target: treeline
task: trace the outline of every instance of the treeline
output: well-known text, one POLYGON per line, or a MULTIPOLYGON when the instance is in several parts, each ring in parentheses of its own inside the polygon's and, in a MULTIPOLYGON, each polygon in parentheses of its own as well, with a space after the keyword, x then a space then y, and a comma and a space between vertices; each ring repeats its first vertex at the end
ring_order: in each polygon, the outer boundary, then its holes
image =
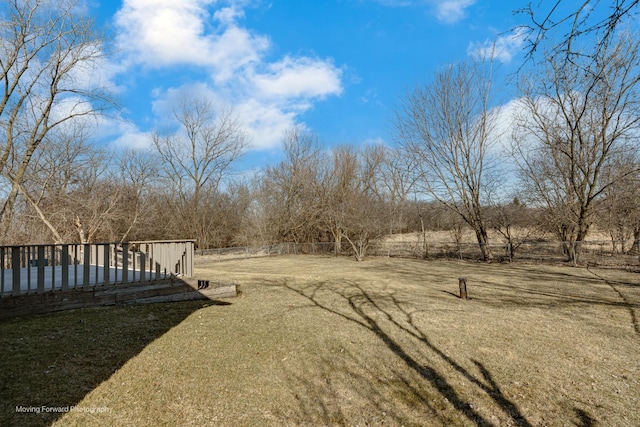
MULTIPOLYGON (((371 243, 388 235, 404 233, 419 233, 428 245, 427 231, 447 230, 452 240, 460 240, 470 226, 455 210, 437 200, 425 201, 416 198, 416 173, 401 150, 378 145, 361 147, 345 146, 325 150, 315 136, 293 128, 283 139, 284 159, 249 176, 234 177, 227 166, 223 172, 215 167, 176 173, 176 165, 168 165, 160 151, 129 151, 110 155, 106 150, 77 141, 56 149, 43 150, 23 188, 28 197, 20 196, 4 244, 24 244, 28 243, 120 241, 194 238, 201 249, 236 246, 253 246, 284 242, 333 242, 338 250, 363 260, 371 243)), ((529 205, 523 201, 528 197, 524 190, 519 193, 500 194, 499 202, 484 201, 481 213, 486 229, 510 246, 513 256, 523 242, 543 239, 565 241, 567 228, 555 220, 561 213, 541 205, 529 205)), ((640 240, 640 210, 636 203, 640 190, 630 179, 607 189, 597 201, 590 217, 591 224, 614 240, 640 240)), ((183 157, 191 159, 189 165, 200 164, 195 152, 183 157)), ((637 250, 632 244, 620 250, 637 250)))

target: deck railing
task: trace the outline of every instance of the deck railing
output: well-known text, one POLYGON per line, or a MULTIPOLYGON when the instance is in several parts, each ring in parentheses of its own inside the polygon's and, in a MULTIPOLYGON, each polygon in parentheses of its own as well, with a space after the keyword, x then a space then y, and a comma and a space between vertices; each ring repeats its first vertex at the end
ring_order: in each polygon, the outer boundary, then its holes
POLYGON ((62 290, 79 289, 118 284, 143 283, 165 280, 172 276, 193 277, 194 240, 177 240, 175 241, 146 241, 114 243, 60 244, 9 246, 0 246, 0 296, 17 295, 29 293, 41 293, 62 290))

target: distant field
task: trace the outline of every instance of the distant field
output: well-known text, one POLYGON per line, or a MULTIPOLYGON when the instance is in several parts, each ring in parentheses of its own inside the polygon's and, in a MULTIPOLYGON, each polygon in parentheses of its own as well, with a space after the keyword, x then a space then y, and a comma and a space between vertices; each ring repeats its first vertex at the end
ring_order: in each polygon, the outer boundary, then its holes
MULTIPOLYGON (((388 235, 384 237, 383 241, 388 243, 401 242, 421 242, 424 236, 419 232, 413 232, 409 233, 404 233, 388 235)), ((540 238, 551 241, 556 241, 557 237, 554 234, 537 231, 532 232, 528 229, 516 228, 511 230, 514 235, 522 237, 529 235, 529 239, 536 239, 540 238)), ((431 242, 454 242, 454 234, 452 230, 437 230, 439 231, 428 230, 426 233, 427 240, 431 242)), ((607 233, 594 228, 590 231, 586 240, 591 241, 608 241, 612 238, 607 233)), ((472 229, 466 226, 461 230, 460 239, 460 243, 477 243, 477 239, 472 229)), ((502 243, 505 239, 499 233, 494 230, 488 230, 489 243, 496 244, 502 243)))
POLYGON ((242 295, 222 303, 188 303, 81 310, 0 322, 0 343, 3 349, 0 370, 1 425, 40 425, 56 421, 55 425, 137 425, 274 425, 408 425, 640 426, 640 274, 620 271, 580 268, 375 258, 359 263, 346 258, 311 256, 283 256, 197 264, 198 277, 238 285, 242 295), (82 408, 109 408, 107 413, 72 412, 58 416, 15 412, 15 405, 66 405, 82 408), (467 277, 470 301, 457 298, 459 276, 467 277))

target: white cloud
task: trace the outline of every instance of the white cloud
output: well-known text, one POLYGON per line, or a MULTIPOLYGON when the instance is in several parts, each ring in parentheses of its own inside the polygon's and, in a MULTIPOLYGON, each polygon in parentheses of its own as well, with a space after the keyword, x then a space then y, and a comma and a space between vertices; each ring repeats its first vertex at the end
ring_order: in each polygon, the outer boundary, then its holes
POLYGON ((338 94, 342 92, 340 77, 342 73, 331 62, 307 57, 295 58, 288 56, 281 61, 268 65, 265 72, 253 75, 252 80, 262 95, 269 97, 323 97, 327 95, 338 94))
POLYGON ((120 65, 110 61, 100 52, 97 57, 89 61, 79 63, 69 72, 68 77, 73 83, 73 87, 83 90, 91 91, 92 90, 102 91, 114 95, 122 93, 125 89, 125 87, 116 83, 117 75, 125 69, 120 65))
POLYGON ((127 126, 127 129, 124 129, 115 140, 111 143, 114 147, 139 150, 146 150, 152 148, 152 137, 150 133, 140 131, 136 128, 132 126, 127 126))
POLYGON ((244 15, 232 8, 223 8, 211 15, 207 6, 211 4, 212 0, 125 0, 122 9, 116 14, 116 24, 120 32, 117 39, 120 50, 125 53, 130 61, 152 68, 184 64, 210 67, 216 70, 220 79, 228 78, 236 70, 259 60, 269 46, 269 38, 254 35, 249 31, 236 25, 236 19, 244 15), (218 26, 210 25, 218 22, 218 26))
POLYGON ((503 63, 509 63, 512 59, 522 48, 526 41, 527 31, 523 26, 515 29, 512 33, 501 36, 494 40, 486 40, 482 43, 476 42, 470 42, 468 49, 469 56, 487 59, 496 59, 503 63))
POLYGON ((117 149, 124 148, 129 148, 139 150, 145 150, 151 148, 152 144, 152 137, 151 132, 146 132, 142 131, 133 123, 118 116, 111 117, 107 116, 102 116, 97 118, 97 131, 95 135, 96 140, 108 142, 112 147, 117 149))
POLYGON ((208 80, 197 83, 184 83, 174 87, 159 87, 154 90, 154 114, 159 117, 165 115, 173 97, 180 93, 194 92, 213 100, 216 105, 231 107, 245 125, 254 148, 269 148, 279 145, 284 130, 297 124, 300 114, 312 108, 314 101, 342 93, 342 70, 334 65, 332 60, 313 57, 287 55, 279 59, 271 60, 266 57, 272 47, 269 37, 251 31, 238 23, 244 16, 244 11, 240 8, 241 2, 231 2, 231 6, 222 6, 215 0, 126 0, 116 17, 119 44, 124 57, 123 62, 130 67, 143 66, 150 70, 187 66, 209 76, 208 80))
POLYGON ((180 103, 180 99, 184 97, 203 97, 211 101, 215 108, 220 109, 231 106, 233 115, 237 118, 247 135, 253 149, 266 149, 278 146, 285 131, 296 125, 296 117, 300 112, 310 108, 310 104, 300 103, 292 103, 288 104, 281 102, 262 99, 256 97, 237 99, 233 104, 213 90, 204 83, 193 83, 156 93, 156 98, 153 102, 153 112, 162 124, 171 122, 174 107, 180 103))
POLYGON ((448 23, 455 23, 466 17, 466 12, 468 8, 474 4, 477 0, 436 0, 434 3, 436 10, 436 18, 441 21, 448 23))
POLYGON ((222 8, 214 13, 214 18, 221 22, 223 24, 229 25, 233 25, 238 18, 244 17, 244 11, 240 10, 233 6, 229 6, 231 7, 226 7, 222 8))
POLYGON ((169 123, 173 121, 177 106, 181 105, 184 99, 202 98, 210 101, 214 108, 220 109, 225 107, 226 100, 220 96, 209 86, 204 82, 196 82, 166 89, 156 89, 153 94, 152 109, 155 116, 162 123, 169 123))
POLYGON ((297 112, 292 110, 288 110, 280 105, 267 103, 254 99, 249 99, 237 106, 235 111, 238 115, 239 119, 245 124, 247 135, 252 142, 252 146, 257 149, 265 149, 277 147, 281 142, 284 132, 297 124, 296 118, 297 112))
MULTIPOLYGON (((434 14, 438 20, 450 24, 458 22, 467 16, 467 9, 474 4, 475 4, 477 0, 426 0, 426 3, 430 5, 434 10, 434 14)), ((382 5, 390 7, 404 7, 424 4, 425 0, 420 1, 412 0, 373 0, 382 5)))

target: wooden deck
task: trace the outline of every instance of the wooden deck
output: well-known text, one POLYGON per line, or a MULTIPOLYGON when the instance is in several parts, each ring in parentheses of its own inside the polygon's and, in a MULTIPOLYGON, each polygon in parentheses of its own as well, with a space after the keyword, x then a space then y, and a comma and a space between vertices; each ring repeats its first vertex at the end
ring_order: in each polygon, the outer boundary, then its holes
POLYGON ((17 296, 25 294, 54 292, 105 286, 113 284, 125 284, 146 283, 165 280, 172 277, 193 277, 193 264, 194 242, 190 240, 183 241, 159 241, 116 243, 8 246, 0 247, 0 297, 17 296))
POLYGON ((214 300, 236 296, 236 285, 218 284, 211 280, 213 286, 202 289, 193 277, 194 240, 179 241, 165 241, 91 244, 0 246, 0 319, 4 318, 86 307, 131 303, 146 303, 208 299, 214 300))

